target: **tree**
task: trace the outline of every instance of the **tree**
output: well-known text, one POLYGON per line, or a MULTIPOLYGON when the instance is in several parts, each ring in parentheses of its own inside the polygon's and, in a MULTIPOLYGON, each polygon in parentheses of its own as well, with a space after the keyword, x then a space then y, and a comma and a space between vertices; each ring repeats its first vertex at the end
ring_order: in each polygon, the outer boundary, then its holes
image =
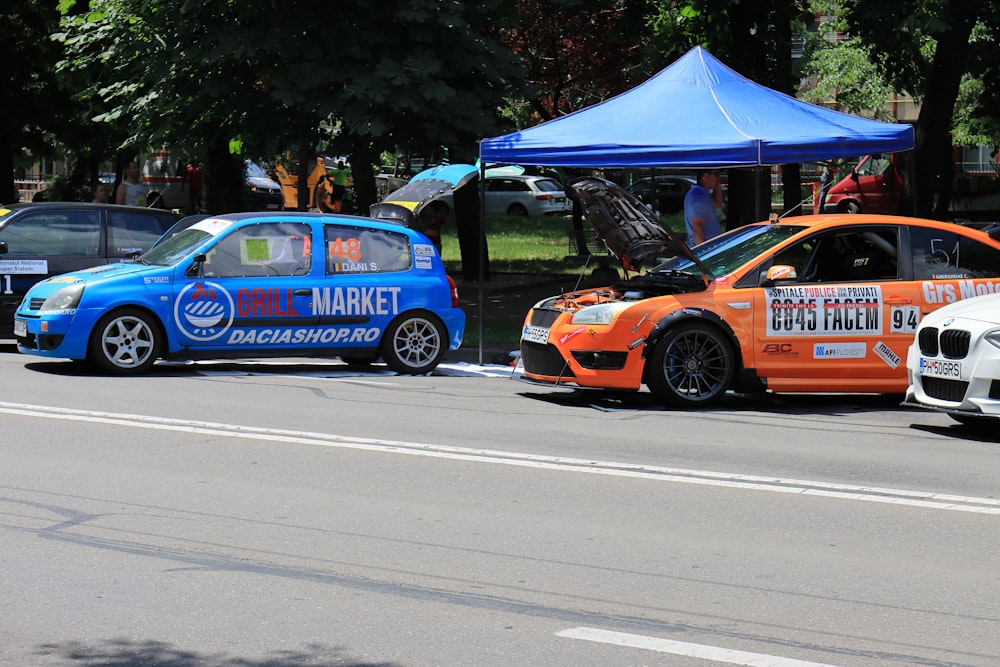
MULTIPOLYGON (((791 41, 793 32, 801 31, 806 18, 810 17, 806 0, 785 0, 779 3, 763 0, 651 0, 650 25, 656 34, 652 44, 664 60, 673 60, 699 43, 745 77, 778 91, 794 95, 797 82, 792 64, 791 41)), ((761 219, 770 213, 770 181, 761 170, 731 169, 729 173, 728 188, 727 227, 731 228, 761 219)), ((796 210, 802 199, 798 164, 782 166, 786 212, 796 210)))
MULTIPOLYGON (((952 178, 952 132, 955 128, 955 107, 963 82, 971 72, 994 82, 997 78, 997 43, 1000 33, 995 3, 991 0, 905 0, 889 5, 850 0, 844 3, 843 12, 847 32, 857 36, 868 51, 870 57, 882 67, 895 90, 909 92, 921 100, 921 108, 915 128, 916 144, 906 181, 904 211, 922 217, 946 217, 950 198, 952 178)), ((977 119, 984 128, 995 127, 996 112, 981 103, 970 119, 977 119)), ((996 96, 982 88, 982 97, 996 96)))
POLYGON ((645 1, 632 0, 516 0, 512 14, 499 24, 499 37, 521 58, 529 88, 526 100, 530 111, 520 115, 521 126, 549 120, 596 103, 625 91, 645 79, 642 68, 645 1))
POLYGON ((28 151, 35 159, 52 155, 54 130, 65 117, 70 108, 68 95, 60 86, 54 70, 60 51, 48 38, 57 24, 58 14, 50 3, 39 0, 23 0, 15 3, 5 3, 0 12, 0 21, 9 28, 0 43, 0 62, 5 71, 4 86, 0 88, 0 108, 4 109, 0 117, 0 173, 5 174, 0 184, 0 202, 16 202, 17 198, 13 177, 15 165, 13 156, 28 151))

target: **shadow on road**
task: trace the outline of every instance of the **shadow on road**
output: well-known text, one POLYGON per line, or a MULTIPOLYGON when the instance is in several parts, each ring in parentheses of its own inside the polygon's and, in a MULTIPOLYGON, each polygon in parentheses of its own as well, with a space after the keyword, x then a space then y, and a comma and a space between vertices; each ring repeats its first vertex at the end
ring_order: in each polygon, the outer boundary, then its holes
POLYGON ((397 663, 357 661, 350 659, 340 647, 309 646, 303 651, 279 651, 268 657, 256 659, 229 657, 217 653, 205 654, 179 649, 166 643, 152 640, 141 642, 110 640, 91 644, 74 641, 57 644, 42 645, 35 654, 57 661, 51 664, 71 664, 75 667, 297 667, 315 667, 333 665, 345 667, 394 667, 397 663))

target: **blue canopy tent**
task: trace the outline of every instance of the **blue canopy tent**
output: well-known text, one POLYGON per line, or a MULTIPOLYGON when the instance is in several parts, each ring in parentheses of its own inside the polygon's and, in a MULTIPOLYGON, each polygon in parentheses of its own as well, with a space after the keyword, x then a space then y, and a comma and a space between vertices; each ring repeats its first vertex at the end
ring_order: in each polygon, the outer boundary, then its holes
POLYGON ((911 125, 879 122, 812 105, 760 85, 734 72, 701 47, 696 47, 646 82, 606 101, 528 129, 480 141, 481 163, 605 168, 719 168, 765 166, 907 150, 914 146, 914 133, 911 125))
POLYGON ((480 169, 499 164, 602 168, 707 168, 758 167, 912 149, 915 135, 910 125, 877 122, 806 103, 753 82, 724 65, 702 47, 694 48, 645 83, 606 101, 531 128, 480 141, 480 169))

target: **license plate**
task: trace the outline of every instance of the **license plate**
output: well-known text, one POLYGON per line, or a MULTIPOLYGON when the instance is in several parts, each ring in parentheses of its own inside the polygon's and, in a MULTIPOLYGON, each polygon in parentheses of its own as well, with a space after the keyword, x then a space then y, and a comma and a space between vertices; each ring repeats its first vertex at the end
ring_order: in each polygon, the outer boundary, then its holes
POLYGON ((529 342, 540 344, 547 344, 550 329, 541 327, 533 326, 530 325, 525 327, 522 333, 522 340, 529 342))
POLYGON ((932 359, 920 358, 918 370, 919 374, 923 376, 939 377, 944 378, 961 378, 962 375, 961 362, 955 361, 948 361, 932 359))
POLYGON ((15 318, 14 323, 13 330, 14 336, 19 337, 27 337, 27 328, 25 320, 15 318))
POLYGON ((276 210, 280 207, 279 206, 278 204, 267 204, 267 209, 272 210, 276 210))

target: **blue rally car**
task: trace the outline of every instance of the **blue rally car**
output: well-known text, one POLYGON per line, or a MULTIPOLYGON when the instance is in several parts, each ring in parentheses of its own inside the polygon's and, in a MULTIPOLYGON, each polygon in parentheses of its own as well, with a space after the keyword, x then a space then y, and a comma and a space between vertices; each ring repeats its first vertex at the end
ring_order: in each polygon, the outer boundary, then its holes
POLYGON ((424 235, 402 225, 359 217, 301 213, 238 213, 205 218, 162 240, 132 263, 109 264, 53 277, 32 286, 15 313, 14 332, 21 353, 89 361, 110 374, 132 374, 147 371, 157 359, 186 359, 279 356, 338 356, 350 362, 371 362, 381 357, 390 368, 401 374, 423 374, 435 369, 447 350, 461 346, 465 323, 454 281, 446 274, 438 251, 424 235))

